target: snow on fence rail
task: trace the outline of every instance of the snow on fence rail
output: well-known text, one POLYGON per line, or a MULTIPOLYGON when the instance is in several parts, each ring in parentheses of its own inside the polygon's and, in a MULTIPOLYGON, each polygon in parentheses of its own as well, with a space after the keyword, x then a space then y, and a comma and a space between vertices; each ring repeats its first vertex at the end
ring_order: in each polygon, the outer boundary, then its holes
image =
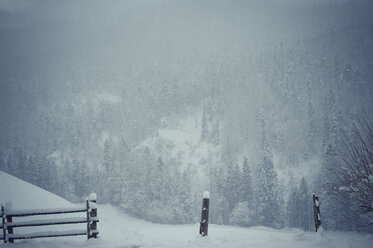
POLYGON ((0 233, 0 240, 4 240, 5 243, 9 242, 14 243, 14 240, 19 239, 44 238, 45 237, 56 237, 71 236, 86 235, 88 239, 93 238, 97 238, 98 233, 97 228, 97 222, 99 222, 97 215, 97 206, 96 202, 97 196, 93 193, 87 198, 85 206, 70 208, 50 209, 28 210, 21 210, 13 211, 2 206, 0 214, 2 220, 0 224, 0 230, 3 229, 0 233), (52 225, 74 224, 78 224, 81 223, 86 223, 86 230, 56 231, 52 231, 24 234, 14 234, 14 228, 21 227, 28 227, 52 225), (62 218, 56 219, 38 220, 15 222, 13 222, 13 217, 23 217, 41 215, 69 214, 72 213, 82 213, 86 213, 86 217, 62 218))

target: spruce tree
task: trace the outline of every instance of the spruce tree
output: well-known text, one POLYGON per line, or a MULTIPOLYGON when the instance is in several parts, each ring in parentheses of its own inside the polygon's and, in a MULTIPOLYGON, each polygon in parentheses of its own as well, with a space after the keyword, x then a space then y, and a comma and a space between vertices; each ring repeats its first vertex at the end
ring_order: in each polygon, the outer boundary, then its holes
POLYGON ((297 187, 294 187, 290 193, 289 199, 288 199, 286 208, 287 220, 287 226, 291 228, 299 227, 299 212, 298 203, 299 195, 299 191, 297 187))
POLYGON ((305 158, 308 159, 312 156, 315 155, 316 150, 315 145, 316 147, 316 138, 317 130, 316 121, 315 110, 312 103, 310 101, 308 104, 308 121, 307 126, 308 124, 307 133, 307 140, 306 142, 307 146, 307 150, 305 154, 305 158))
POLYGON ((299 187, 299 195, 298 202, 299 200, 300 218, 299 222, 300 224, 300 228, 304 230, 309 230, 310 226, 309 220, 310 218, 311 213, 311 209, 309 208, 310 196, 305 178, 303 177, 301 180, 299 187))
POLYGON ((207 140, 208 136, 208 131, 207 118, 206 113, 205 106, 203 106, 201 122, 201 141, 203 141, 207 140))
POLYGON ((241 172, 237 164, 233 165, 234 164, 230 164, 227 168, 227 184, 225 190, 225 197, 228 201, 229 207, 230 212, 239 201, 242 201, 242 194, 241 190, 242 184, 241 172))
POLYGON ((258 209, 257 207, 258 224, 273 227, 278 227, 279 210, 277 186, 277 175, 274 169, 272 161, 268 158, 264 157, 262 164, 258 168, 257 177, 257 199, 258 209))
POLYGON ((247 157, 244 157, 242 169, 242 201, 247 201, 249 210, 252 206, 253 202, 253 187, 251 171, 248 161, 247 157))

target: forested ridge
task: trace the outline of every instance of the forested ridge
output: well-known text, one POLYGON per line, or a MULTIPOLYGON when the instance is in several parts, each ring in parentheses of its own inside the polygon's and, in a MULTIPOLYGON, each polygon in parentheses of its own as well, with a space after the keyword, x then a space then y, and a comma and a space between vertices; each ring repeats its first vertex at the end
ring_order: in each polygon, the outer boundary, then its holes
MULTIPOLYGON (((369 230, 370 216, 355 207, 346 195, 336 193, 334 189, 342 186, 340 180, 331 173, 338 164, 337 154, 344 154, 343 137, 353 137, 361 127, 358 120, 373 120, 373 36, 372 3, 366 1, 292 5, 281 2, 239 1, 229 5, 226 1, 183 2, 155 1, 152 5, 141 1, 123 1, 117 9, 97 3, 78 13, 70 2, 63 7, 72 11, 67 14, 57 14, 22 24, 0 29, 0 87, 0 169, 78 203, 92 190, 98 194, 100 202, 114 204, 133 216, 160 223, 189 223, 198 221, 201 193, 207 189, 211 194, 211 222, 244 226, 263 225, 277 228, 296 227, 308 230, 313 229, 311 192, 320 194, 324 227, 335 230, 369 230), (172 142, 156 137, 160 129, 177 129, 176 123, 184 121, 189 116, 195 119, 194 131, 198 132, 197 144, 187 144, 188 149, 206 149, 198 162, 185 164, 175 156, 159 154, 157 146, 147 146, 146 139, 156 139, 158 145, 174 149, 172 142)), ((1 11, 4 21, 13 20, 1 11)))

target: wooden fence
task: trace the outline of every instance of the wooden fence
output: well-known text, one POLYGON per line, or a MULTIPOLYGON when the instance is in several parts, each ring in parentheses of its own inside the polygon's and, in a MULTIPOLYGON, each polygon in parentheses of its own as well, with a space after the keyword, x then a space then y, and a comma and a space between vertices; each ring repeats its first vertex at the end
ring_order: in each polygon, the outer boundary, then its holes
POLYGON ((9 242, 14 243, 14 240, 21 239, 43 238, 48 237, 56 237, 71 236, 86 235, 88 239, 93 238, 97 238, 98 233, 97 228, 97 222, 99 222, 97 214, 96 194, 93 193, 87 198, 85 206, 79 207, 55 209, 33 210, 18 210, 14 211, 3 206, 2 205, 0 215, 2 220, 0 224, 0 239, 4 240, 5 243, 9 242), (86 223, 86 229, 82 230, 58 231, 52 231, 32 233, 22 234, 14 233, 14 229, 20 227, 29 227, 53 225, 79 224, 80 223, 86 223), (20 218, 29 216, 46 215, 69 214, 72 213, 86 213, 85 217, 80 217, 60 218, 39 220, 21 221, 14 222, 13 218, 15 217, 20 218))

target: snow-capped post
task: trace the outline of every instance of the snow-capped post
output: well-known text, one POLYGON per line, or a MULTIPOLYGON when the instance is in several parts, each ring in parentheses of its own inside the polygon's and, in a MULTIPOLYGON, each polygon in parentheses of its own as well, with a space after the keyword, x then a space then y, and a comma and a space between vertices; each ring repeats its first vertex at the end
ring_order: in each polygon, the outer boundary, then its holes
POLYGON ((97 196, 95 193, 91 193, 88 197, 87 204, 87 215, 89 214, 88 218, 87 229, 87 237, 88 239, 93 238, 97 238, 98 233, 97 228, 97 224, 98 220, 97 215, 97 205, 96 200, 97 202, 97 196))
POLYGON ((321 224, 320 209, 319 201, 319 197, 314 194, 316 193, 313 193, 313 197, 314 213, 315 228, 316 232, 317 232, 321 224))
POLYGON ((208 234, 208 227, 209 209, 209 200, 210 196, 209 192, 205 191, 203 194, 202 211, 201 216, 200 229, 199 233, 203 236, 207 236, 208 234))

